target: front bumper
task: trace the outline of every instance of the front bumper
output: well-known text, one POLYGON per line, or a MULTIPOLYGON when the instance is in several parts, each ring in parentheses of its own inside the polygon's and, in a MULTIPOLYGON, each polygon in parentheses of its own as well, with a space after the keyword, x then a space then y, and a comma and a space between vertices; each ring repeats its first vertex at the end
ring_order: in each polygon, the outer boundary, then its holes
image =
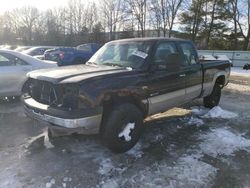
POLYGON ((56 110, 46 105, 40 103, 31 98, 27 98, 23 100, 25 112, 29 117, 30 117, 37 120, 49 123, 53 127, 67 129, 70 131, 76 130, 76 132, 80 132, 83 134, 95 134, 99 133, 99 131, 102 119, 102 113, 100 113, 100 110, 96 110, 87 116, 80 115, 78 112, 79 117, 71 114, 76 114, 78 113, 72 112, 67 112, 60 110, 56 110), (63 117, 62 118, 63 114, 67 114, 67 116, 63 117))

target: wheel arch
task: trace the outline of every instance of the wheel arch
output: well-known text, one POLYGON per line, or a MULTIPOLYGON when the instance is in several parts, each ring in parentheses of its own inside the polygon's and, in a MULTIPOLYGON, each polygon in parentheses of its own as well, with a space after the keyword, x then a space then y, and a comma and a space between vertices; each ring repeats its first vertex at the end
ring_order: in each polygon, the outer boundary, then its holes
POLYGON ((213 81, 206 85, 208 86, 205 87, 205 91, 203 95, 205 98, 205 96, 209 96, 211 94, 216 83, 218 83, 223 86, 220 87, 223 88, 226 84, 228 82, 227 78, 227 74, 229 74, 225 71, 220 71, 216 73, 213 78, 213 81))
POLYGON ((111 112, 112 108, 116 105, 120 105, 126 103, 130 103, 136 106, 141 112, 144 118, 147 116, 148 112, 148 104, 138 96, 136 95, 119 95, 119 93, 115 94, 111 94, 105 97, 106 100, 104 100, 101 102, 103 107, 103 116, 101 125, 100 132, 102 131, 104 127, 103 126, 109 113, 111 112))
POLYGON ((222 88, 225 84, 226 82, 226 76, 225 75, 221 75, 217 77, 215 83, 215 84, 219 84, 222 88))

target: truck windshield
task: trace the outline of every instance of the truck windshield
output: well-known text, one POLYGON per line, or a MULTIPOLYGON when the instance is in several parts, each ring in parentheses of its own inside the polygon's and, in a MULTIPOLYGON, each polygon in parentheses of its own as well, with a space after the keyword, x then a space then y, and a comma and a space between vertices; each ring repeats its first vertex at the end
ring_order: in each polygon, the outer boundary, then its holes
POLYGON ((148 53, 151 46, 151 42, 138 41, 140 42, 132 42, 110 43, 103 46, 89 61, 89 63, 93 63, 99 65, 115 66, 120 67, 136 69, 140 68, 144 63, 147 57, 148 57, 148 53))

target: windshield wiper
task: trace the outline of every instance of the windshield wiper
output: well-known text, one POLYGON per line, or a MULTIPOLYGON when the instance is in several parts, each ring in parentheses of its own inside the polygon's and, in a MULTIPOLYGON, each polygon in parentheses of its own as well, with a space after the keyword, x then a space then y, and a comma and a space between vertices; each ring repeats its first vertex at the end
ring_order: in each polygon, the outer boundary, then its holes
POLYGON ((119 67, 123 67, 123 66, 115 63, 111 63, 107 62, 108 63, 104 63, 101 65, 114 66, 119 67))
POLYGON ((98 66, 98 64, 94 62, 86 62, 86 65, 91 65, 98 66))

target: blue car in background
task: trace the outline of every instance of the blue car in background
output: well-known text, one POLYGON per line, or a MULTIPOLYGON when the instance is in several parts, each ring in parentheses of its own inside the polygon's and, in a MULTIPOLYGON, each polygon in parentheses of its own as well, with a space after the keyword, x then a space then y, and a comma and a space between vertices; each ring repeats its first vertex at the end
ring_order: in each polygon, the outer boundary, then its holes
POLYGON ((89 43, 87 44, 83 44, 76 47, 61 47, 45 51, 44 56, 45 60, 57 61, 58 65, 59 66, 74 65, 79 64, 83 64, 87 62, 92 56, 101 46, 101 45, 94 43, 89 43))

